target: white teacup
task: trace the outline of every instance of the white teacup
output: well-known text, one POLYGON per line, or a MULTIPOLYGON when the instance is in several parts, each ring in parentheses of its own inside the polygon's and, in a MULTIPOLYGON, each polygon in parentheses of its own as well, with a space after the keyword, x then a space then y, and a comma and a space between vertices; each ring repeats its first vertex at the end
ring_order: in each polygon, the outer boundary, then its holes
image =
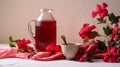
POLYGON ((79 51, 80 45, 79 45, 75 43, 69 43, 66 45, 67 44, 62 44, 61 46, 63 54, 66 58, 68 60, 74 59, 75 56, 78 51, 79 51))

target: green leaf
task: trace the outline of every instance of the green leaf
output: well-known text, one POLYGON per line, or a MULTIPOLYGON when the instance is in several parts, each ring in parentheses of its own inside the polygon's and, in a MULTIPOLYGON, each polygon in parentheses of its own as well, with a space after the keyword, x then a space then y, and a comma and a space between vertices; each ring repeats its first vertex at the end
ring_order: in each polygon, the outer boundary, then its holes
POLYGON ((19 40, 20 39, 14 40, 13 39, 11 35, 9 38, 9 42, 16 42, 16 44, 19 40))
POLYGON ((106 50, 106 46, 105 42, 98 40, 97 39, 98 44, 98 48, 101 50, 106 50))
POLYGON ((9 38, 10 43, 11 42, 13 42, 13 39, 11 35, 9 38))
POLYGON ((113 46, 117 45, 116 44, 116 42, 112 40, 113 41, 108 41, 108 45, 113 46))
POLYGON ((12 47, 16 47, 13 43, 9 43, 9 46, 12 47))
POLYGON ((100 22, 97 24, 106 23, 106 19, 101 18, 97 18, 97 20, 100 22))
POLYGON ((24 52, 24 50, 22 49, 18 49, 17 52, 24 52))
POLYGON ((84 39, 84 43, 87 43, 89 40, 90 39, 84 39))
POLYGON ((111 22, 111 24, 115 24, 119 22, 120 16, 116 16, 112 13, 107 15, 109 16, 108 17, 111 22))
POLYGON ((9 46, 12 47, 16 47, 16 45, 15 44, 19 41, 17 40, 13 40, 12 36, 10 36, 9 39, 9 46))
POLYGON ((17 43, 19 40, 20 39, 16 40, 14 40, 12 41, 17 43))
POLYGON ((91 62, 93 62, 93 57, 92 56, 88 56, 84 59, 86 59, 86 61, 91 62))
POLYGON ((110 26, 105 27, 107 28, 103 27, 104 33, 107 35, 105 36, 109 36, 112 32, 109 27, 110 26))
POLYGON ((118 37, 120 40, 120 29, 118 29, 118 37))
POLYGON ((94 31, 91 32, 97 36, 99 36, 98 32, 94 31))

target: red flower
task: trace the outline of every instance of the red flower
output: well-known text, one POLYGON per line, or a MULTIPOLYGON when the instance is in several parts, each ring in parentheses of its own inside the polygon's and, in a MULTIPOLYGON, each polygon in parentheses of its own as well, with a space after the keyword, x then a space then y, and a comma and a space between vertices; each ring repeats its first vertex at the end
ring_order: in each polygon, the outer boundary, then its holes
POLYGON ((95 25, 89 26, 89 24, 85 23, 81 29, 79 33, 79 34, 83 39, 87 38, 90 39, 94 39, 96 35, 91 31, 96 28, 95 25))
POLYGON ((117 48, 114 46, 108 46, 107 48, 107 52, 103 54, 103 61, 108 62, 118 62, 119 52, 118 48, 117 48))
POLYGON ((18 49, 25 51, 29 51, 27 50, 30 49, 30 46, 27 45, 31 43, 30 40, 22 39, 23 40, 19 40, 17 43, 18 49))
POLYGON ((112 30, 112 34, 110 36, 110 40, 112 40, 116 41, 118 38, 118 24, 115 24, 114 28, 112 30))
POLYGON ((51 52, 51 54, 56 54, 54 53, 63 52, 61 50, 61 46, 59 45, 53 44, 51 44, 47 46, 46 49, 47 52, 51 52))
POLYGON ((96 10, 94 11, 92 11, 92 16, 93 18, 97 16, 98 14, 101 18, 105 18, 103 17, 107 16, 108 12, 108 10, 106 9, 108 5, 106 3, 102 3, 102 5, 98 5, 96 6, 96 10))

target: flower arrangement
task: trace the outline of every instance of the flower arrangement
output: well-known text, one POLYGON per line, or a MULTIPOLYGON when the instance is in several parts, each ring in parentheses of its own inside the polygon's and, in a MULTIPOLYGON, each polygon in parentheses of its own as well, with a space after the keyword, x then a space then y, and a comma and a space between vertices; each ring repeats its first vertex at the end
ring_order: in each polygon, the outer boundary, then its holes
MULTIPOLYGON (((107 9, 108 5, 106 3, 102 3, 102 5, 96 5, 96 10, 92 11, 92 18, 96 18, 98 15, 97 21, 98 23, 96 24, 109 24, 105 27, 103 27, 104 35, 100 34, 94 29, 98 28, 94 25, 91 25, 87 23, 86 22, 80 30, 79 33, 80 37, 84 40, 84 43, 80 45, 79 51, 78 52, 73 60, 76 60, 80 62, 91 61, 93 61, 94 57, 95 59, 98 58, 103 59, 103 61, 108 62, 120 62, 120 32, 120 28, 118 23, 119 23, 120 16, 115 16, 114 13, 109 13, 107 9), (106 40, 101 40, 95 39, 98 37, 104 37, 105 39, 106 40)), ((0 53, 3 54, 1 58, 14 57, 21 58, 25 58, 27 57, 29 59, 46 61, 51 60, 61 59, 66 58, 63 55, 60 45, 52 44, 51 44, 46 47, 45 48, 45 52, 37 52, 37 51, 34 46, 29 45, 31 44, 30 40, 24 39, 26 38, 15 40, 10 36, 9 39, 9 43, 10 47, 15 47, 18 49, 11 49, 11 51, 6 49, 7 52, 0 53), (27 52, 27 56, 26 54, 27 52), (7 54, 4 54, 5 53, 7 54), (10 54, 12 55, 9 55, 10 54)), ((67 43, 64 36, 62 38, 66 45, 67 43)), ((4 51, 6 50, 4 49, 3 49, 4 51)))
POLYGON ((28 44, 32 43, 31 42, 30 40, 26 40, 25 38, 23 39, 14 40, 10 35, 9 39, 9 43, 10 47, 17 47, 19 52, 30 52, 34 51, 34 48, 28 44))
MULTIPOLYGON (((115 16, 114 13, 109 13, 107 9, 108 5, 106 3, 102 3, 102 5, 96 5, 96 10, 92 11, 92 18, 96 18, 98 15, 97 21, 99 22, 96 24, 109 24, 105 27, 103 27, 103 30, 105 35, 100 35, 102 34, 97 33, 97 31, 95 31, 95 28, 98 28, 94 25, 91 25, 91 26, 87 23, 84 24, 79 33, 80 37, 84 40, 84 44, 89 43, 87 44, 95 43, 99 46, 93 50, 97 51, 96 50, 96 49, 103 52, 102 53, 101 58, 103 58, 103 61, 108 62, 118 62, 120 61, 119 56, 120 58, 120 30, 118 22, 119 23, 120 16, 115 16), (96 37, 105 37, 107 41, 103 40, 98 40, 94 38, 96 37)), ((87 54, 90 56, 91 56, 90 54, 93 54, 93 52, 89 54, 88 51, 87 53, 83 53, 86 54, 87 54)), ((87 55, 85 55, 85 58, 84 59, 88 58, 87 57, 87 55)), ((93 46, 93 47, 97 47, 95 46, 97 45, 93 46)), ((98 53, 100 54, 102 52, 98 53)), ((91 48, 90 46, 89 48, 91 48)))

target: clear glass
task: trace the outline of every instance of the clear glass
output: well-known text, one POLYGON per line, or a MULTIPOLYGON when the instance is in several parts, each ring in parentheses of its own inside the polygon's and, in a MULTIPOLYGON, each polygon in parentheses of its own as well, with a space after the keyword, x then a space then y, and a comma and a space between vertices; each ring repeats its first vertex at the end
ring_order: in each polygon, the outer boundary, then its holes
POLYGON ((32 22, 29 23, 28 28, 31 35, 35 40, 35 44, 37 51, 45 51, 46 46, 50 45, 51 44, 56 44, 56 21, 52 15, 52 13, 53 9, 40 9, 40 15, 37 20, 34 20, 35 24, 35 34, 33 34, 31 28, 31 24, 30 23, 32 22))

